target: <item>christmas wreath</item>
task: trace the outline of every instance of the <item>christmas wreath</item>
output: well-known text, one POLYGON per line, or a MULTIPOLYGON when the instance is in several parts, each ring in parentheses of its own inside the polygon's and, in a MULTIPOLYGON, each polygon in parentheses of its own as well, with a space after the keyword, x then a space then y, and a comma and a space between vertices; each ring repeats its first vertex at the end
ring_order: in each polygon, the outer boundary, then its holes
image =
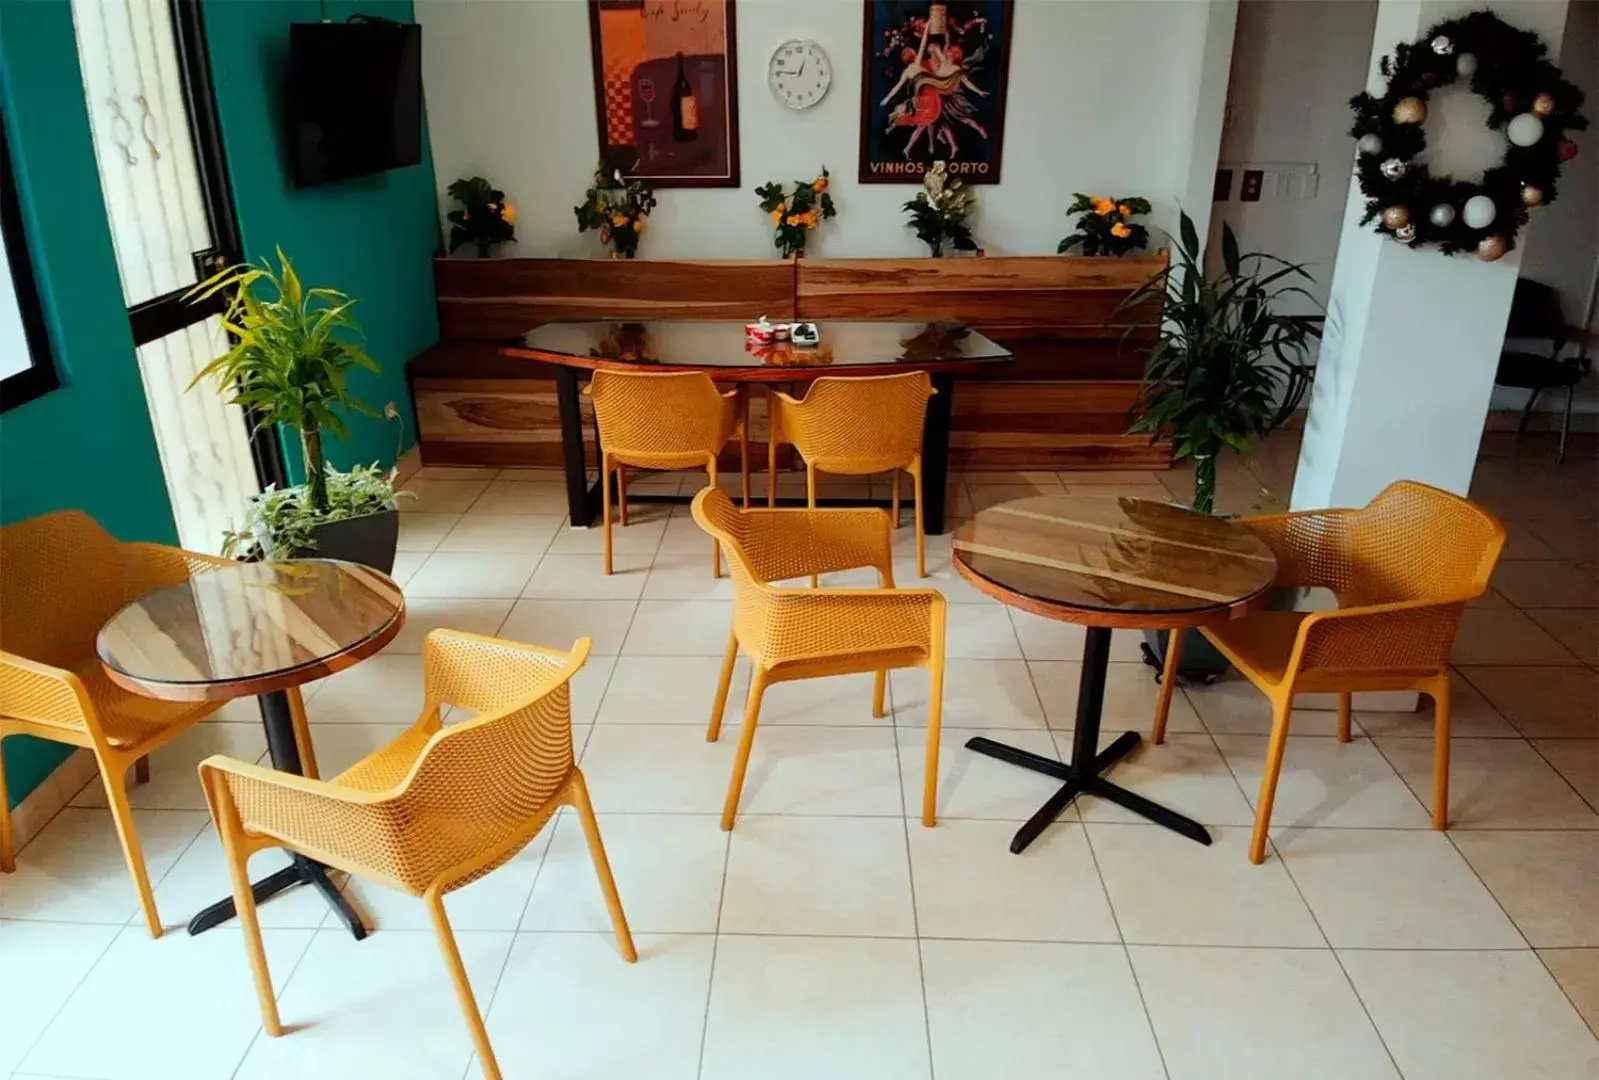
POLYGON ((1361 224, 1378 221, 1377 231, 1409 245, 1433 244, 1446 254, 1470 250, 1489 262, 1511 250, 1530 209, 1554 200, 1561 166, 1578 153, 1568 134, 1588 126, 1580 111, 1584 95, 1546 57, 1547 50, 1535 34, 1513 27, 1486 10, 1436 24, 1420 41, 1400 44, 1392 57, 1385 56, 1380 67, 1389 84, 1381 97, 1363 92, 1350 100, 1356 117, 1350 133, 1357 139, 1357 175, 1368 204, 1361 224), (1503 161, 1486 171, 1479 184, 1432 175, 1425 163, 1415 160, 1427 146, 1423 129, 1430 92, 1463 81, 1490 105, 1489 127, 1504 131, 1508 141, 1503 161))

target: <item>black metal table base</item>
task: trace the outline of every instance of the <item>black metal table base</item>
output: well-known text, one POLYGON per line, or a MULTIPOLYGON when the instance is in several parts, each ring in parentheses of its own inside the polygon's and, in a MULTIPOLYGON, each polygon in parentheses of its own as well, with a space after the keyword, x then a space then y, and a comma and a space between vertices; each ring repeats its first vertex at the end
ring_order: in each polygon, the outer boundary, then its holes
MULTIPOLYGON (((358 941, 365 938, 367 930, 360 917, 339 890, 329 879, 324 865, 294 853, 290 865, 251 885, 256 904, 261 903, 292 887, 303 884, 315 887, 358 941)), ((258 695, 271 761, 275 769, 297 775, 304 774, 295 734, 292 710, 287 694, 282 690, 258 695)), ((197 935, 235 917, 237 913, 234 900, 230 897, 206 907, 191 919, 187 927, 189 935, 197 935)))
POLYGON ((1015 833, 1009 848, 1014 855, 1023 852, 1082 793, 1099 796, 1208 847, 1212 840, 1202 825, 1104 778, 1100 775, 1135 749, 1142 740, 1137 732, 1125 732, 1101 752, 1098 747, 1105 681, 1108 670, 1110 629, 1092 626, 1087 628, 1071 761, 1063 762, 978 736, 967 741, 966 748, 982 755, 1064 781, 1062 787, 1015 833))

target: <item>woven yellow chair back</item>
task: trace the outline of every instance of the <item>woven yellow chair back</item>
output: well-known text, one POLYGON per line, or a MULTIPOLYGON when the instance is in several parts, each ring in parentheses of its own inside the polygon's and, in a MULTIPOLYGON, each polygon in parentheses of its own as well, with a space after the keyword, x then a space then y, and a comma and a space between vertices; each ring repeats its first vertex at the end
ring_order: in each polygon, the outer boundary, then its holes
POLYGON ((643 467, 679 468, 704 465, 705 455, 718 451, 730 435, 736 416, 709 376, 701 371, 638 373, 597 370, 589 385, 603 449, 627 464, 643 467))
POLYGON ((781 398, 776 408, 780 437, 792 443, 806 460, 827 472, 860 474, 906 467, 921 450, 927 402, 935 392, 927 372, 916 371, 895 375, 853 378, 826 377, 815 380, 802 402, 781 398))
POLYGON ((1413 481, 1399 481, 1385 488, 1367 506, 1349 515, 1348 528, 1331 537, 1346 550, 1332 553, 1349 576, 1333 587, 1344 606, 1413 601, 1433 601, 1480 594, 1485 588, 1504 542, 1504 526, 1473 502, 1446 491, 1413 481))
POLYGON ((59 667, 68 667, 93 656, 95 638, 107 619, 125 602, 124 560, 120 544, 87 515, 74 510, 40 516, 0 528, 0 648, 29 659, 59 667))

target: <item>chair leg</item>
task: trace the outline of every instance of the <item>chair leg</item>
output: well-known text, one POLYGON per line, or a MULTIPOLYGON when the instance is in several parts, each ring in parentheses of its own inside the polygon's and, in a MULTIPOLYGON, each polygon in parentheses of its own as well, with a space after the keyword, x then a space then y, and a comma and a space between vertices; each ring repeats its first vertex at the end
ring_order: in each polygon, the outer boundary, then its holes
POLYGON ((243 932, 262 1017, 263 1027, 269 1037, 281 1037, 282 1028, 260 929, 257 909, 249 876, 247 856, 240 852, 238 844, 238 817, 231 796, 220 790, 222 783, 217 774, 204 770, 202 776, 228 867, 236 914, 243 932))
POLYGON ((1352 735, 1352 692, 1343 692, 1338 695, 1337 718, 1337 737, 1340 742, 1347 743, 1351 741, 1352 735))
POLYGON ((612 531, 611 478, 612 461, 609 454, 602 454, 601 466, 602 492, 603 569, 606 576, 613 573, 612 544, 612 531))
POLYGON ((913 524, 916 548, 918 577, 927 577, 925 551, 925 532, 922 513, 923 503, 923 482, 921 464, 919 458, 913 464, 912 469, 914 505, 913 512, 913 524))
POLYGON ((126 766, 119 762, 111 762, 103 759, 99 761, 102 781, 106 790, 113 819, 125 856, 152 938, 162 937, 163 927, 158 914, 125 788, 126 766))
POLYGON ((1574 384, 1566 386, 1566 397, 1557 454, 1557 464, 1563 464, 1566 458, 1567 444, 1571 420, 1573 396, 1575 388, 1574 384))
POLYGON ((146 755, 137 759, 134 765, 134 770, 135 782, 138 784, 145 784, 149 783, 151 775, 149 757, 146 755))
POLYGON ((1452 689, 1447 672, 1438 679, 1431 693, 1434 700, 1435 716, 1434 788, 1433 793, 1433 826, 1435 830, 1445 831, 1448 824, 1451 736, 1452 689))
POLYGON ((625 466, 618 464, 616 470, 618 506, 618 523, 625 528, 629 523, 627 494, 625 475, 625 466))
MULTIPOLYGON (((719 542, 713 536, 711 540, 713 552, 713 578, 721 578, 719 542)), ((718 486, 718 476, 714 453, 707 462, 707 471, 709 486, 714 488, 718 486)))
POLYGON ((1175 629, 1169 632, 1152 734, 1152 742, 1158 746, 1164 743, 1170 704, 1176 688, 1184 636, 1183 629, 1175 629))
POLYGON ((441 895, 431 890, 423 898, 429 911, 439 945, 450 973, 459 1005, 468 1024, 484 1077, 488 1080, 501 1080, 501 1075, 454 936, 445 911, 441 895))
POLYGON ((637 962, 637 954, 604 847, 594 811, 582 773, 574 770, 570 784, 570 798, 579 815, 590 854, 608 910, 621 954, 627 963, 637 962))
POLYGON ((1521 415, 1516 431, 1518 437, 1525 434, 1536 403, 1541 393, 1541 388, 1534 388, 1529 393, 1529 397, 1521 415))
MULTIPOLYGON (((12 819, 9 807, 7 786, 5 781, 3 753, 0 753, 0 873, 12 873, 15 869, 15 843, 12 819)), ((0 744, 3 744, 3 736, 0 736, 0 744)))
POLYGON ((929 705, 927 739, 925 754, 924 798, 922 820, 924 827, 936 826, 936 808, 944 680, 944 661, 941 642, 929 670, 929 705))
POLYGON ((747 391, 740 394, 740 419, 739 442, 742 505, 744 509, 749 509, 751 504, 751 486, 749 460, 749 403, 747 391))
POLYGON ((769 676, 764 670, 758 668, 753 674, 733 771, 725 801, 721 821, 721 830, 731 831, 736 815, 759 715, 759 710, 769 676))
POLYGON ((874 718, 882 718, 886 715, 885 696, 887 672, 879 669, 874 676, 873 709, 872 714, 874 718))
MULTIPOLYGON (((807 461, 806 465, 807 507, 814 510, 817 506, 817 471, 814 465, 807 461)), ((810 577, 810 587, 815 588, 819 585, 819 575, 812 573, 810 577)))
POLYGON ((308 718, 300 687, 292 687, 285 693, 288 699, 297 747, 301 763, 303 776, 313 779, 320 779, 308 718))
POLYGON ((718 740, 727 699, 736 662, 738 645, 736 635, 730 632, 729 640, 721 672, 710 722, 706 735, 707 741, 714 742, 718 740))
POLYGON ((1273 700, 1274 718, 1258 800, 1256 818, 1251 839, 1249 858, 1251 863, 1260 865, 1264 860, 1273 804, 1287 738, 1292 708, 1292 694, 1285 694, 1282 698, 1273 700))
POLYGON ((899 470, 890 470, 889 475, 892 483, 891 502, 892 529, 897 531, 900 523, 901 515, 900 502, 901 498, 899 470))
POLYGON ((776 506, 778 474, 777 469, 778 439, 777 418, 771 395, 768 394, 768 438, 767 442, 768 480, 767 507, 771 508, 776 506))

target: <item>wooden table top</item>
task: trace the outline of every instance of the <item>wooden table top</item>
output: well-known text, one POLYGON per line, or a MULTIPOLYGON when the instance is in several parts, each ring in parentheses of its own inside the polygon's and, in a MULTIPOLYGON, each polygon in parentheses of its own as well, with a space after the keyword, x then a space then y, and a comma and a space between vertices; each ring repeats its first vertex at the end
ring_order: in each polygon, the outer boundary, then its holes
POLYGON ((978 588, 1012 606, 1060 620, 1107 627, 1163 629, 1210 624, 1236 618, 1264 604, 1277 571, 1274 555, 1257 536, 1227 521, 1164 502, 1121 496, 1065 495, 1018 499, 982 510, 956 531, 952 543, 956 568, 978 588))
POLYGON ((505 355, 584 369, 618 369, 701 370, 718 380, 730 382, 804 382, 823 376, 857 376, 891 374, 912 370, 957 372, 980 363, 1010 360, 1011 352, 960 323, 861 321, 818 321, 820 342, 811 348, 782 342, 761 347, 747 341, 744 322, 723 320, 666 320, 649 322, 553 322, 542 324, 499 351, 505 355))
POLYGON ((97 638, 97 651, 109 678, 121 687, 144 696, 175 701, 224 700, 296 687, 350 666, 383 648, 403 626, 405 610, 402 590, 384 574, 363 565, 333 560, 310 559, 285 562, 241 563, 196 575, 186 582, 162 588, 125 606, 105 624, 97 638))

